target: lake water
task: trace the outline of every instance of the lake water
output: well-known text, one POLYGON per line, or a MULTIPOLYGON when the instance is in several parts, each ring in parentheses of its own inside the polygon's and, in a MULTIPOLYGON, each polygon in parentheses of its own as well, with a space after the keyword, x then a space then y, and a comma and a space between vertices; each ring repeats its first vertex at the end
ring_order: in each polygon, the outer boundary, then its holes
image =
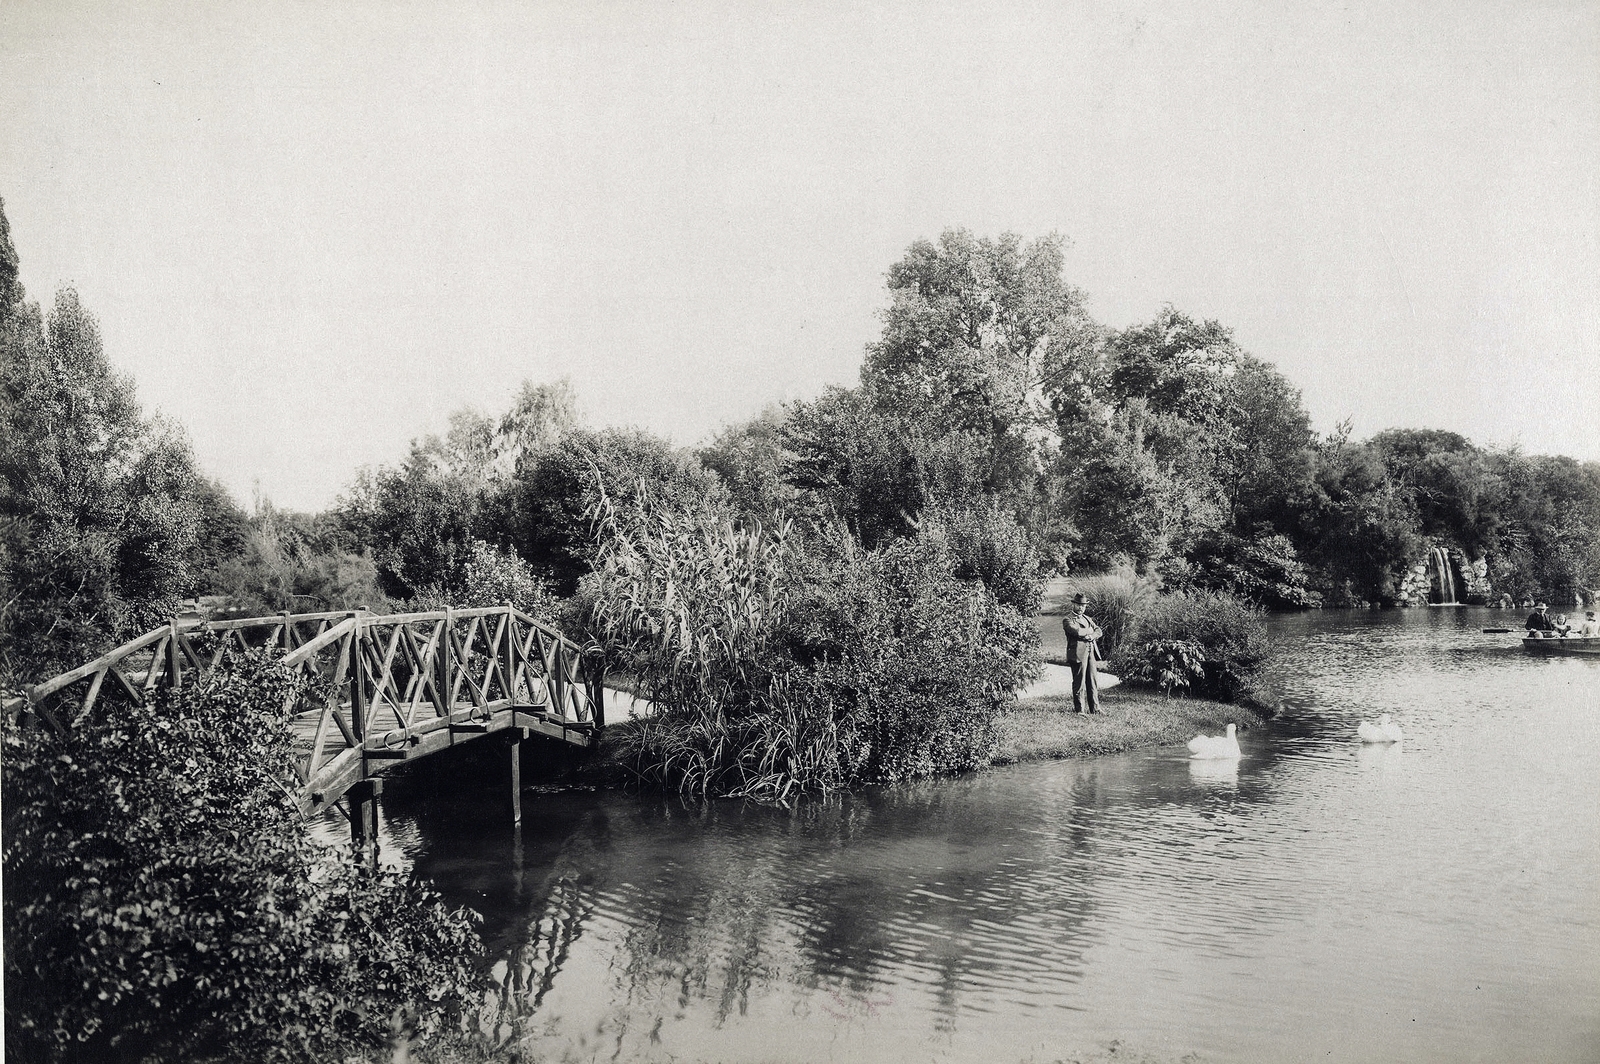
POLYGON ((1190 764, 1181 749, 1023 766, 869 792, 786 811, 727 801, 700 805, 606 793, 527 795, 520 844, 485 796, 387 797, 387 843, 458 902, 479 909, 506 988, 494 1010, 509 1041, 537 1060, 901 1061, 1600 1061, 1600 660, 1528 657, 1510 636, 1480 633, 1510 615, 1471 609, 1312 613, 1273 620, 1284 649, 1278 672, 1293 705, 1277 723, 1245 734, 1238 766, 1190 764), (1407 735, 1396 747, 1363 747, 1354 740, 1357 721, 1389 711, 1407 735))

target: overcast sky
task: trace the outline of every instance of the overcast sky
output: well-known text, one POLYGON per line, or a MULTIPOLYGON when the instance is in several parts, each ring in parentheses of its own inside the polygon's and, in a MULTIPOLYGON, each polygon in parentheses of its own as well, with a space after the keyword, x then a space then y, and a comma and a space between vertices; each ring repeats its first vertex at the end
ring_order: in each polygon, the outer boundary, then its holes
POLYGON ((775 400, 811 397, 828 383, 852 384, 884 299, 883 273, 911 242, 950 227, 1068 236, 1068 279, 1088 291, 1096 318, 1118 328, 1152 317, 1164 302, 1232 326, 1241 344, 1299 384, 1319 430, 1349 416, 1361 436, 1394 425, 1452 428, 1481 441, 1600 460, 1600 4, 1519 2, 930 4, 283 2, 101 3, 14 0, 0 5, 0 186, 31 299, 71 282, 101 322, 110 358, 135 377, 144 404, 184 423, 203 464, 248 502, 253 483, 282 506, 321 508, 366 464, 391 461, 460 405, 503 408, 520 380, 571 376, 591 422, 641 424, 689 444, 775 400))

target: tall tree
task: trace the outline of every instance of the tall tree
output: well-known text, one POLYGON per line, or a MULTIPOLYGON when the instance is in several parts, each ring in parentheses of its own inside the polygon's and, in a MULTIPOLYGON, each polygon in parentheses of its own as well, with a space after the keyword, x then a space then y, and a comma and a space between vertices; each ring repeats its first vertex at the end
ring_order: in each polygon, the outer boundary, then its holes
POLYGON ((886 275, 890 296, 881 339, 869 346, 862 374, 863 389, 879 412, 920 423, 926 432, 960 431, 987 441, 986 489, 1022 501, 1043 465, 1043 404, 1047 365, 1055 350, 1083 342, 1096 331, 1084 308, 1084 294, 1064 281, 1063 239, 1055 233, 1026 244, 1017 234, 978 238, 965 229, 946 230, 936 243, 919 239, 886 275))
POLYGON ((114 370, 104 353, 98 325, 71 288, 59 292, 47 320, 23 300, 7 229, 0 231, 0 288, 8 301, 0 306, 0 643, 0 682, 18 684, 92 653, 175 610, 180 598, 201 590, 204 569, 228 549, 242 518, 224 491, 200 476, 187 442, 175 426, 146 420, 140 413, 131 381, 114 370))

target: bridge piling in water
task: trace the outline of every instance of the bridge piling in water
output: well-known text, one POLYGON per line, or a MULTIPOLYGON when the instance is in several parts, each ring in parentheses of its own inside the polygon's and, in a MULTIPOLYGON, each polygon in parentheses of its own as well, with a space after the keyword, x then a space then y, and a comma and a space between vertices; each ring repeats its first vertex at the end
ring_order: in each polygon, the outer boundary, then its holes
POLYGON ((352 839, 352 843, 358 853, 364 853, 368 847, 372 848, 375 857, 378 837, 378 814, 377 803, 383 789, 383 780, 363 780, 353 785, 347 793, 352 839))
POLYGON ((514 728, 510 730, 511 739, 509 743, 510 759, 510 789, 509 800, 511 823, 519 829, 522 822, 521 789, 521 767, 522 739, 528 736, 527 729, 514 728))

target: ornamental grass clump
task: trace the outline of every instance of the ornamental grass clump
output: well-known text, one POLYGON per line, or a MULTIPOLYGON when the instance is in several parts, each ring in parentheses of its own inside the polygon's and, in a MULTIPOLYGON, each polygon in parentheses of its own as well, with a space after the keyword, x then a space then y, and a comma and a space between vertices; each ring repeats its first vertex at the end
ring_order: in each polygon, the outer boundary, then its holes
POLYGON ((775 800, 871 781, 888 781, 985 765, 995 746, 995 717, 1037 666, 1037 631, 1021 612, 1000 602, 980 579, 960 579, 947 538, 935 530, 867 552, 843 529, 825 529, 799 545, 790 527, 737 526, 724 517, 642 504, 623 521, 604 495, 596 517, 605 527, 598 567, 585 593, 593 610, 592 630, 607 648, 607 664, 631 675, 634 692, 655 705, 654 715, 611 734, 640 779, 689 793, 775 800))
POLYGON ((476 1001, 478 940, 471 914, 446 908, 433 888, 396 871, 376 868, 310 838, 294 801, 289 713, 303 685, 272 650, 226 655, 217 668, 143 706, 104 704, 62 738, 6 724, 3 774, 6 1055, 17 1061, 96 1061, 208 1058, 296 1061, 385 1045, 395 1011, 405 1009, 424 1039, 455 1026, 476 1001))
POLYGON ((783 700, 785 663, 771 653, 770 644, 789 602, 787 525, 739 527, 724 515, 655 504, 642 491, 624 514, 602 487, 595 513, 601 545, 595 572, 581 593, 591 604, 590 632, 607 648, 607 665, 628 673, 634 693, 655 706, 655 715, 615 735, 624 757, 642 779, 695 795, 732 794, 779 799, 799 788, 827 788, 834 784, 833 758, 816 753, 812 725, 783 700))

